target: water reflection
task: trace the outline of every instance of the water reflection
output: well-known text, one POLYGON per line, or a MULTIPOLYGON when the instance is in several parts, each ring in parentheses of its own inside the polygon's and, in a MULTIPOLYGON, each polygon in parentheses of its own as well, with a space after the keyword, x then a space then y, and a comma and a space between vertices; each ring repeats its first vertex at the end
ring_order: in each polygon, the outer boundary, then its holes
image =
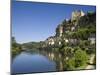
POLYGON ((62 55, 58 53, 50 51, 40 50, 42 51, 38 50, 34 50, 30 51, 26 51, 22 52, 18 55, 15 55, 17 56, 13 58, 12 65, 12 73, 25 73, 34 72, 32 73, 37 72, 43 72, 58 71, 62 71, 63 69, 63 62, 62 55))

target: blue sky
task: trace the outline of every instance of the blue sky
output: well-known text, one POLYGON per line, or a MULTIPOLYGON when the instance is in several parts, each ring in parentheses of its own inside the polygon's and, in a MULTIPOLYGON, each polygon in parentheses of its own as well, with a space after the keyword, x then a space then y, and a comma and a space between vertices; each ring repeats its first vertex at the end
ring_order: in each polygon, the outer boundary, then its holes
POLYGON ((28 42, 32 41, 36 41, 36 42, 45 40, 47 38, 50 36, 56 35, 55 34, 55 30, 59 23, 60 24, 65 18, 67 19, 71 18, 71 15, 72 11, 77 10, 82 10, 86 13, 88 11, 94 11, 96 10, 95 6, 85 6, 77 5, 61 4, 55 4, 45 3, 31 2, 27 2, 13 1, 12 4, 12 36, 14 36, 15 37, 17 42, 20 43, 28 42))

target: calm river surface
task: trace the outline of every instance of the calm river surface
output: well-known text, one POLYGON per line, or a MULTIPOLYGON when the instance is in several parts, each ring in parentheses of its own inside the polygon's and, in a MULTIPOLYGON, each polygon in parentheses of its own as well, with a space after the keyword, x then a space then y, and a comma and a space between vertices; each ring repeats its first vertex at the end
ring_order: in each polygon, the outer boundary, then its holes
POLYGON ((38 53, 33 52, 35 53, 23 52, 22 52, 18 55, 15 55, 17 56, 13 58, 11 67, 13 67, 11 69, 12 73, 28 73, 33 72, 31 73, 41 72, 45 72, 56 71, 56 64, 52 59, 51 61, 48 57, 38 53))

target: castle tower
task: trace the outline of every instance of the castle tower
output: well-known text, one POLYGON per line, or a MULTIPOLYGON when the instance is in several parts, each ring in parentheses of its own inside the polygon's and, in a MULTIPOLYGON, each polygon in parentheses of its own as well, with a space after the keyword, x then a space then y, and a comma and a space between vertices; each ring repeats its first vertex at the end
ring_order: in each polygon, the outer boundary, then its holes
POLYGON ((73 21, 77 20, 81 17, 85 15, 85 13, 81 10, 76 10, 73 12, 72 13, 71 21, 73 21))
POLYGON ((63 28, 64 27, 60 26, 59 31, 60 34, 58 35, 61 37, 63 32, 63 28))
POLYGON ((63 32, 63 26, 59 25, 56 30, 56 36, 61 37, 63 32))
POLYGON ((81 9, 81 17, 85 15, 85 14, 81 9))

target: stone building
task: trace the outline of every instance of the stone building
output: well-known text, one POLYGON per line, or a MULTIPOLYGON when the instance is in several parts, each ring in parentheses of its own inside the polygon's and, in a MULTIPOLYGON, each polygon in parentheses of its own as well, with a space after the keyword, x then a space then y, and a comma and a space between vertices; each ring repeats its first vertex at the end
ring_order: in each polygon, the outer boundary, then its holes
POLYGON ((88 40, 89 40, 91 44, 95 44, 96 40, 96 38, 95 34, 91 34, 89 38, 88 36, 88 40))
POLYGON ((56 29, 56 36, 61 37, 63 33, 63 26, 59 25, 56 29))
POLYGON ((55 41, 53 37, 50 37, 45 40, 47 41, 45 41, 47 45, 54 45, 55 43, 55 41))
POLYGON ((81 10, 76 10, 73 12, 72 13, 71 21, 73 21, 77 20, 81 17, 85 15, 85 13, 81 10))

